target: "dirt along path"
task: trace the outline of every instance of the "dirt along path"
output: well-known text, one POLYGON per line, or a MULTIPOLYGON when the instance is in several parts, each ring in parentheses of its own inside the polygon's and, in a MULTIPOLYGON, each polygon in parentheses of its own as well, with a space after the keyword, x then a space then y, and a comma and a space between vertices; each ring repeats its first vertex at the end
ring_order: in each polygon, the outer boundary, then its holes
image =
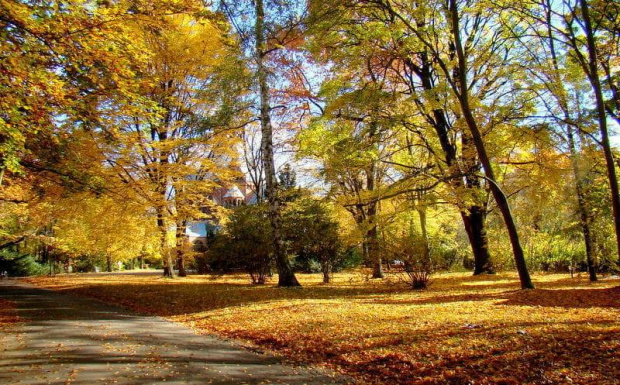
POLYGON ((0 384, 152 384, 156 383, 175 384, 272 384, 309 385, 345 383, 328 373, 314 369, 288 366, 275 357, 249 351, 233 343, 212 337, 197 335, 186 327, 152 316, 145 316, 89 299, 45 290, 8 280, 0 281, 0 298, 14 302, 21 321, 16 327, 0 336, 0 384))

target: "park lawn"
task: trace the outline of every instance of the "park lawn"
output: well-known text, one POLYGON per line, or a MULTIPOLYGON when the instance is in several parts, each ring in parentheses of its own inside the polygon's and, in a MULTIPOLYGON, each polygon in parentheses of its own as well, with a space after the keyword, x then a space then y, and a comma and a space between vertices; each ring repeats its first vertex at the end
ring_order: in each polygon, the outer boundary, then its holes
POLYGON ((398 284, 395 276, 387 281, 368 280, 366 275, 359 273, 336 274, 333 284, 320 284, 320 275, 299 275, 304 288, 280 289, 271 284, 253 287, 246 276, 194 276, 170 280, 151 275, 76 274, 27 279, 32 283, 57 290, 76 293, 187 324, 198 332, 229 337, 271 350, 292 360, 328 367, 349 375, 365 384, 617 384, 620 377, 620 279, 606 279, 592 284, 584 277, 571 278, 567 275, 534 275, 536 290, 520 291, 516 273, 474 277, 463 273, 435 274, 431 287, 425 291, 411 291, 398 284))

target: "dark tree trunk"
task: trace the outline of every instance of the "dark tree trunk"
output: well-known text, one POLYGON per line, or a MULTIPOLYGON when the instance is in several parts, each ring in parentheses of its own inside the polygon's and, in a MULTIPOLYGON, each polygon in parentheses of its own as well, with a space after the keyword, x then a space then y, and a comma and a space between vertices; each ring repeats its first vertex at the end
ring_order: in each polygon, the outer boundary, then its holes
POLYGON ((111 256, 108 254, 106 254, 106 260, 107 268, 107 272, 111 272, 113 271, 112 260, 111 256))
POLYGON ((577 196, 578 209, 580 220, 580 224, 584 238, 586 250, 586 258, 590 281, 597 281, 596 268, 596 258, 594 254, 594 243, 591 230, 591 216, 587 206, 587 199, 585 193, 584 181, 579 166, 579 160, 572 129, 569 125, 568 130, 568 137, 571 156, 571 160, 577 196))
MULTIPOLYGON (((588 208, 586 192, 586 183, 579 166, 579 156, 572 126, 567 123, 566 130, 570 154, 570 159, 575 183, 577 198, 577 207, 580 219, 580 224, 584 238, 586 253, 586 258, 591 282, 597 280, 596 271, 596 260, 593 236, 591 230, 592 217, 588 208)), ((555 41, 552 28, 552 8, 549 0, 545 4, 545 12, 549 45, 552 62, 555 72, 554 77, 557 84, 558 95, 556 96, 562 109, 565 121, 570 123, 571 119, 565 89, 563 88, 555 45, 555 41)), ((571 276, 573 267, 571 265, 571 276)))
MULTIPOLYGON (((450 138, 450 125, 443 109, 434 109, 432 116, 427 117, 428 123, 434 127, 444 154, 447 170, 447 175, 455 189, 482 189, 479 180, 467 177, 473 171, 476 160, 472 154, 463 154, 463 161, 471 166, 471 169, 461 170, 457 157, 456 145, 450 138), (467 183, 463 182, 465 176, 467 183)), ((480 204, 474 204, 464 208, 460 206, 462 220, 468 237, 474 258, 474 275, 483 274, 494 274, 494 270, 490 256, 486 228, 486 205, 480 204)), ((422 86, 426 90, 431 91, 435 89, 432 79, 432 64, 427 54, 423 52, 420 56, 422 63, 418 71, 422 86)), ((466 138, 463 143, 463 152, 467 152, 468 144, 466 138)), ((412 67, 415 72, 417 69, 412 67)))
POLYGON ((419 215, 421 231, 423 251, 423 265, 430 269, 432 268, 432 264, 430 251, 430 247, 427 229, 427 224, 426 207, 419 207, 417 210, 419 215))
POLYGON ((488 240, 485 223, 486 219, 486 208, 479 206, 470 206, 467 212, 461 212, 461 214, 470 243, 474 258, 474 275, 487 274, 494 274, 495 272, 490 257, 488 249, 488 240))
MULTIPOLYGON (((475 204, 470 205, 467 209, 467 218, 469 229, 466 228, 474 257, 474 275, 487 274, 493 274, 494 270, 488 248, 488 239, 485 226, 487 212, 486 201, 481 203, 482 199, 478 197, 474 197, 475 204)), ((465 169, 465 186, 476 194, 478 192, 482 192, 482 184, 480 178, 476 176, 481 170, 481 166, 476 156, 476 149, 472 142, 472 138, 468 135, 464 133, 462 136, 463 165, 465 169)))
POLYGON ((509 236, 513 251, 515 262, 519 275, 522 289, 530 289, 534 288, 527 267, 515 222, 510 209, 507 198, 496 182, 495 175, 484 144, 483 138, 473 114, 469 100, 466 61, 460 35, 460 22, 457 4, 457 0, 449 0, 450 7, 451 25, 458 65, 456 71, 459 78, 454 80, 457 84, 454 91, 457 95, 465 121, 471 133, 474 144, 494 198, 504 220, 509 236))
POLYGON ((376 221, 376 203, 371 203, 368 208, 368 216, 371 228, 367 231, 366 238, 367 256, 372 263, 373 269, 372 278, 383 278, 384 276, 382 266, 382 260, 380 252, 378 234, 376 221))
POLYGON ((596 47, 592 25, 589 12, 589 5, 587 0, 580 0, 581 9, 586 35, 588 55, 588 69, 587 74, 595 95, 598 123, 601 135, 601 143, 604 153, 611 195, 612 208, 614 220, 617 250, 618 256, 618 262, 620 265, 620 194, 616 172, 614 159, 610 144, 605 106, 600 79, 598 72, 598 63, 596 47))
POLYGON ((331 275, 332 267, 330 262, 328 261, 323 261, 321 268, 323 277, 323 283, 330 283, 331 279, 331 275))
POLYGON ((273 130, 270 117, 269 90, 267 80, 267 73, 263 62, 266 54, 266 40, 264 34, 264 13, 263 0, 255 0, 256 20, 255 29, 257 74, 260 90, 261 147, 263 166, 265 174, 266 189, 274 248, 274 255, 279 277, 278 286, 285 287, 300 286, 285 252, 281 230, 281 214, 274 160, 273 155, 273 130))
POLYGON ((186 277, 187 275, 187 273, 185 269, 185 261, 183 255, 177 257, 177 261, 178 275, 180 277, 186 277))
POLYGON ((382 258, 381 258, 378 240, 377 229, 375 225, 368 231, 367 236, 367 241, 368 257, 372 262, 373 270, 372 277, 377 279, 384 278, 383 270, 382 265, 382 258))

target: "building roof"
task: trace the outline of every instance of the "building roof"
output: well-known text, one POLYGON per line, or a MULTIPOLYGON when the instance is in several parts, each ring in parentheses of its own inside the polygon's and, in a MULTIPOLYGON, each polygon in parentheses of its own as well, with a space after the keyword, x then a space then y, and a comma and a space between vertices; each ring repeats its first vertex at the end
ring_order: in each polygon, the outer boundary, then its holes
POLYGON ((225 199, 228 198, 232 198, 245 199, 244 195, 239 188, 235 185, 233 185, 226 193, 223 198, 225 199))

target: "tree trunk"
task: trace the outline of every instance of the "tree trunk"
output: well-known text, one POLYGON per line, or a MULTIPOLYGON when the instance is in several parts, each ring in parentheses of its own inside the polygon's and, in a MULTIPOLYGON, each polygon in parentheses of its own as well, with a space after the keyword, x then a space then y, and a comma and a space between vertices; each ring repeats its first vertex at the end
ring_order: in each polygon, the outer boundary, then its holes
MULTIPOLYGON (((368 257, 373 265, 373 269, 372 278, 380 279, 384 277, 382 266, 381 251, 380 253, 377 223, 377 202, 373 201, 368 204, 366 218, 370 227, 366 234, 368 257)), ((367 185, 366 187, 368 191, 374 191, 375 187, 375 165, 373 163, 367 173, 367 185)), ((375 135, 374 134, 371 134, 371 138, 375 135)))
POLYGON ((504 220, 509 236, 513 251, 515 262, 519 275, 522 289, 530 289, 534 288, 527 267, 516 226, 507 199, 505 195, 496 182, 495 176, 486 150, 482 136, 472 112, 469 100, 468 89, 466 61, 460 35, 460 24, 457 4, 457 0, 450 0, 450 7, 451 25, 458 62, 457 72, 458 76, 458 85, 455 89, 461 109, 467 125, 472 135, 472 139, 485 173, 486 177, 489 182, 491 191, 504 220))
POLYGON ((376 218, 376 203, 371 203, 368 207, 368 218, 371 227, 366 234, 366 240, 367 256, 372 263, 373 269, 372 278, 383 278, 384 276, 382 266, 382 260, 380 252, 376 218))
POLYGON ((186 272, 184 264, 186 238, 185 237, 186 225, 187 221, 177 221, 175 236, 176 246, 176 259, 179 277, 186 277, 186 272))
POLYGON ((273 234, 274 254, 279 277, 278 286, 285 287, 300 286, 285 252, 281 231, 281 213, 277 188, 277 183, 273 153, 273 130, 270 117, 269 90, 267 80, 267 73, 263 62, 265 57, 267 48, 264 33, 264 13, 263 0, 255 0, 255 7, 256 15, 255 32, 257 75, 260 91, 261 150, 266 182, 266 192, 268 203, 270 220, 273 234))
POLYGON ((495 273, 488 249, 488 240, 485 223, 486 221, 486 208, 480 206, 474 205, 467 208, 467 212, 461 212, 461 216, 470 242, 474 259, 474 275, 491 274, 495 273))
POLYGON ((185 261, 183 255, 179 256, 177 256, 177 260, 178 276, 181 277, 186 277, 187 275, 187 273, 185 269, 185 261))
POLYGON ((586 258, 590 281, 597 281, 596 268, 596 261, 594 253, 594 243, 592 238, 591 225, 591 217, 587 205, 587 199, 585 195, 585 188, 578 161, 578 154, 576 148, 572 127, 568 126, 568 136, 572 167, 574 177, 577 196, 578 210, 580 218, 580 223, 584 239, 586 250, 586 258))
MULTIPOLYGON (((368 251, 368 256, 373 265, 373 269, 372 278, 379 279, 384 277, 382 266, 381 250, 379 246, 378 229, 377 216, 378 204, 376 200, 374 200, 368 203, 366 214, 366 219, 370 227, 366 234, 368 251)), ((366 171, 366 190, 370 192, 375 191, 376 185, 376 165, 374 159, 366 171)), ((377 124, 371 121, 368 135, 370 141, 375 148, 377 139, 377 124)), ((372 195, 370 199, 374 199, 372 195)))
MULTIPOLYGON (((586 258, 591 282, 596 280, 596 259, 595 254, 594 241, 591 230, 592 217, 587 207, 586 184, 579 166, 579 157, 572 126, 568 123, 566 126, 568 142, 570 154, 570 159, 575 183, 579 216, 586 249, 586 258)), ((566 122, 570 122, 571 120, 569 109, 566 96, 566 91, 563 87, 556 51, 552 27, 552 8, 550 0, 547 0, 545 11, 550 52, 555 73, 555 82, 559 93, 557 97, 566 122)), ((571 277, 573 272, 573 267, 571 261, 571 277)))
POLYGON ((328 261, 323 261, 322 265, 323 283, 328 284, 326 283, 330 283, 331 279, 331 263, 328 261))
POLYGON ((417 209, 420 221, 422 241, 423 253, 423 265, 428 267, 430 269, 432 266, 432 264, 430 252, 430 248, 427 229, 427 225, 426 208, 424 207, 418 207, 417 209))
POLYGON ((463 132, 462 137, 462 150, 463 166, 466 170, 465 185, 470 191, 474 192, 474 204, 468 206, 467 211, 467 218, 469 229, 466 228, 474 257, 474 275, 487 274, 494 274, 494 268, 489 254, 488 245, 488 239, 485 226, 487 210, 486 201, 483 204, 481 198, 476 196, 478 192, 482 192, 482 184, 480 178, 477 178, 475 174, 480 172, 481 166, 476 156, 476 150, 475 145, 472 145, 472 138, 463 132))
POLYGON ((590 18, 588 0, 580 0, 581 9, 583 18, 586 35, 588 55, 588 77, 595 94, 597 118, 601 136, 601 143, 604 153, 611 195, 612 208, 614 220, 617 250, 618 256, 618 262, 620 265, 620 194, 613 156, 610 143, 606 118, 605 102, 603 97, 601 84, 598 72, 598 62, 593 30, 590 18))
POLYGON ((165 220, 163 214, 163 209, 158 209, 157 225, 159 230, 160 236, 160 251, 162 258, 164 266, 163 276, 165 277, 174 278, 172 261, 168 245, 167 238, 167 230, 165 220))
MULTIPOLYGON (((463 222, 474 258, 474 275, 495 273, 491 260, 488 247, 488 239, 486 231, 486 205, 469 205, 465 208, 459 206, 463 222)), ((450 128, 444 109, 434 109, 431 117, 427 118, 428 123, 434 128, 443 151, 447 168, 447 174, 456 191, 462 188, 475 189, 481 189, 480 183, 474 178, 466 178, 472 170, 462 170, 457 160, 457 151, 456 146, 450 138, 449 133, 450 128), (463 176, 467 179, 468 184, 464 182, 463 176)), ((419 75, 422 86, 425 90, 431 91, 435 88, 432 81, 432 64, 427 55, 424 51, 421 55, 422 62, 419 75)), ((462 153, 467 151, 467 139, 463 143, 462 153)), ((475 159, 463 160, 467 163, 476 163, 475 159)), ((468 157, 463 153, 463 158, 468 157)))
POLYGON ((106 254, 107 272, 111 272, 113 271, 112 260, 112 259, 109 253, 106 254))
POLYGON ((372 278, 380 279, 384 277, 382 266, 382 260, 379 249, 377 229, 375 225, 368 231, 367 235, 368 241, 367 240, 368 258, 372 261, 373 269, 372 278))

